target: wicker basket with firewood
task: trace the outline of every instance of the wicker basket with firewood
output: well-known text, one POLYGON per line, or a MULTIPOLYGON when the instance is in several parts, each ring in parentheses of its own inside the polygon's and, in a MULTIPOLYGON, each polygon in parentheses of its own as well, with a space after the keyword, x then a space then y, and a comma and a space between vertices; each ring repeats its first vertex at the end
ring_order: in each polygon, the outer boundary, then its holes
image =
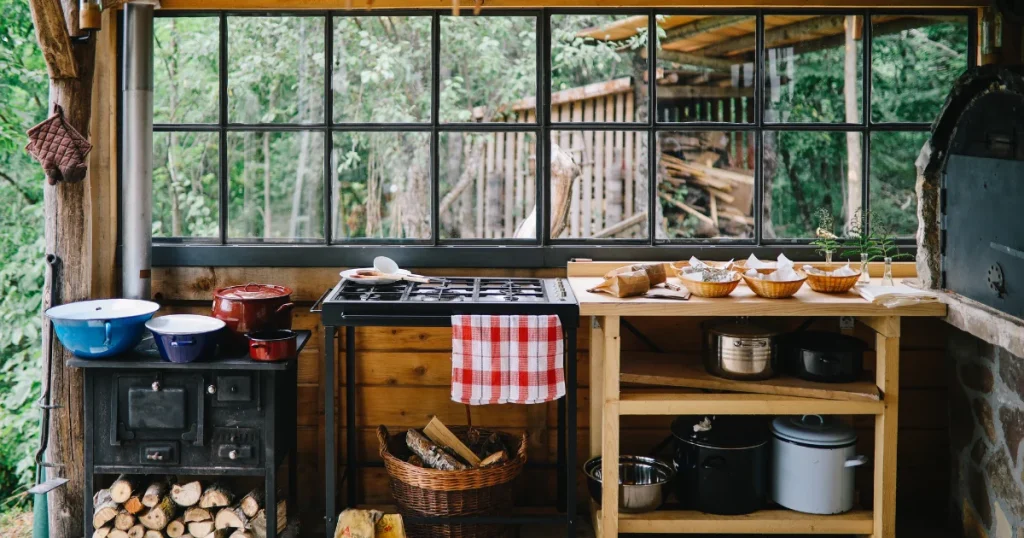
MULTIPOLYGON (((513 505, 513 482, 521 473, 527 459, 526 434, 520 436, 470 427, 446 427, 435 418, 423 430, 411 429, 404 435, 390 436, 386 426, 378 427, 379 452, 389 476, 390 488, 400 511, 405 517, 426 516, 462 516, 504 513, 513 505)), ((407 521, 406 530, 409 537, 495 538, 506 536, 509 529, 505 525, 479 524, 419 524, 407 521)))

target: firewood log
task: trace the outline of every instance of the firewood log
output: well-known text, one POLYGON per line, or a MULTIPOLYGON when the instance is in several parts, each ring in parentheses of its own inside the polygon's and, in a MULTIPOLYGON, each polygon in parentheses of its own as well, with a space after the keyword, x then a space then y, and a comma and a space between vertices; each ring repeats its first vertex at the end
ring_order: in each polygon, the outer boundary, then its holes
POLYGON ((256 538, 253 532, 248 530, 242 529, 235 529, 233 533, 228 538, 256 538))
POLYGON ((100 528, 112 522, 119 512, 119 505, 112 499, 108 489, 103 489, 95 493, 93 501, 94 505, 93 524, 93 528, 100 528))
POLYGON ((495 452, 483 460, 480 465, 481 468, 486 467, 507 461, 508 459, 507 454, 504 450, 500 450, 502 451, 495 452))
POLYGON ((112 529, 106 538, 129 538, 129 534, 125 531, 120 530, 116 529, 112 529))
POLYGON ((117 529, 126 531, 136 524, 136 517, 132 514, 122 508, 114 518, 114 527, 117 529))
POLYGON ((158 504, 141 513, 138 519, 141 524, 150 530, 162 530, 174 519, 176 511, 176 507, 170 497, 164 497, 158 504))
POLYGON ((469 467, 434 444, 426 437, 414 429, 410 429, 407 433, 406 440, 406 444, 411 451, 421 458, 425 466, 436 469, 443 470, 465 470, 469 467))
MULTIPOLYGON (((265 509, 261 509, 254 518, 250 521, 249 529, 256 538, 267 538, 267 527, 265 509)), ((280 534, 287 527, 287 506, 285 500, 278 501, 276 513, 277 519, 277 534, 280 534)))
POLYGON ((142 494, 133 494, 122 504, 122 508, 123 508, 131 514, 135 515, 142 511, 145 507, 142 502, 142 494))
POLYGON ((195 537, 203 538, 213 533, 214 529, 214 524, 213 520, 205 520, 207 521, 202 521, 187 523, 189 533, 195 537))
POLYGON ((169 486, 165 480, 158 480, 151 483, 146 489, 142 498, 142 504, 146 507, 150 508, 158 504, 165 495, 169 486))
POLYGON ((129 538, 144 538, 146 531, 145 527, 141 524, 137 524, 127 530, 127 534, 129 538))
POLYGON ((147 530, 144 534, 144 538, 164 538, 164 533, 160 531, 156 530, 147 530))
POLYGON ((164 530, 168 537, 173 538, 181 538, 186 532, 186 525, 184 520, 179 517, 170 522, 164 530))
POLYGON ((190 507, 196 504, 200 500, 203 490, 201 483, 198 480, 184 484, 176 484, 171 487, 171 498, 178 506, 185 507, 190 507))
POLYGON ((128 475, 122 474, 114 481, 110 487, 111 498, 118 503, 125 503, 140 486, 140 477, 136 475, 128 475))
POLYGON ((199 501, 200 508, 216 508, 228 506, 233 502, 233 494, 226 488, 218 484, 214 484, 205 489, 199 501))
POLYGON ((103 527, 99 527, 95 529, 92 535, 92 538, 107 538, 109 534, 112 530, 112 526, 105 526, 103 527))
POLYGON ((258 511, 262 508, 265 502, 265 493, 263 488, 255 488, 243 497, 240 502, 239 505, 244 515, 250 518, 254 517, 258 511))
POLYGON ((216 529, 212 534, 208 535, 208 538, 229 538, 232 533, 233 533, 234 529, 216 529))
POLYGON ((246 528, 249 521, 249 517, 245 515, 240 506, 222 508, 217 513, 215 519, 215 529, 238 528, 246 528))
POLYGON ((434 416, 425 427, 423 433, 427 437, 437 445, 446 447, 452 450, 472 467, 479 467, 482 459, 472 452, 438 417, 434 416))
POLYGON ((196 522, 200 521, 213 520, 213 515, 208 509, 197 507, 191 507, 186 509, 183 518, 185 523, 196 522))

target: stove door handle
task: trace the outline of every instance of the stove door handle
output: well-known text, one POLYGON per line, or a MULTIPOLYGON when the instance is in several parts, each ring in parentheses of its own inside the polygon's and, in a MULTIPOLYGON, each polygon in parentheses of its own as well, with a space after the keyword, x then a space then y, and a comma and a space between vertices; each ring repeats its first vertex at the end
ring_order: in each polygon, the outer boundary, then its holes
POLYGON ((990 248, 1003 253, 1019 258, 1024 259, 1024 251, 1019 250, 1012 247, 994 242, 990 242, 990 248))
POLYGON ((310 313, 322 313, 322 305, 325 300, 329 294, 334 290, 332 288, 325 291, 318 300, 314 303, 310 309, 310 313))

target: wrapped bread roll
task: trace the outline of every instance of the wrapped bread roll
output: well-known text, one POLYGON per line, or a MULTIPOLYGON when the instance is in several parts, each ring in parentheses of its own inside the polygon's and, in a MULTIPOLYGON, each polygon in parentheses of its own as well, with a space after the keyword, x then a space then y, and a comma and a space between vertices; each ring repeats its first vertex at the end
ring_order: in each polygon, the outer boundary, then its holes
POLYGON ((649 287, 652 288, 666 282, 667 278, 666 270, 664 264, 658 263, 652 264, 635 264, 618 268, 609 272, 604 275, 605 280, 620 274, 630 273, 642 270, 646 272, 649 282, 649 287))
POLYGON ((647 271, 642 269, 625 272, 620 272, 614 271, 601 283, 587 291, 605 293, 619 298, 643 295, 651 288, 651 282, 647 271))

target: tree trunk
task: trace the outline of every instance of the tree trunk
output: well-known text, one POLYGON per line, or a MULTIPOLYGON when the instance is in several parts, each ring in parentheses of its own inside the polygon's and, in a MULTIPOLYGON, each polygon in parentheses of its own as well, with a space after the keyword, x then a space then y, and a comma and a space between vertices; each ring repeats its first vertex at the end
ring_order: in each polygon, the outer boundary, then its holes
MULTIPOLYGON (((302 198, 308 158, 310 131, 303 131, 300 135, 300 145, 292 201, 292 206, 289 227, 289 238, 299 237, 299 221, 301 214, 302 198)), ((298 74, 297 93, 298 101, 297 112, 299 121, 307 117, 304 113, 307 105, 306 62, 306 52, 305 48, 306 38, 305 20, 300 18, 300 43, 298 63, 298 74)))
POLYGON ((271 179, 270 166, 270 132, 265 132, 263 136, 263 155, 264 159, 263 166, 264 177, 263 184, 263 237, 268 238, 272 236, 271 232, 273 223, 271 204, 271 194, 270 183, 271 179))
MULTIPOLYGON (((70 480, 65 486, 54 490, 47 495, 50 538, 63 538, 83 536, 83 508, 84 462, 81 441, 84 437, 82 401, 80 397, 84 389, 81 370, 65 366, 73 355, 50 338, 49 320, 43 319, 43 368, 48 354, 52 354, 52 368, 43 374, 57 409, 52 410, 48 426, 49 442, 45 456, 48 462, 62 466, 56 470, 48 470, 49 476, 61 476, 70 480)), ((90 222, 90 184, 93 180, 90 173, 84 181, 44 186, 45 219, 45 250, 60 260, 56 279, 47 274, 43 297, 43 310, 51 306, 51 292, 58 304, 89 299, 92 293, 90 222)), ((90 127, 93 77, 95 65, 95 38, 72 46, 76 78, 71 74, 51 79, 49 100, 51 113, 57 104, 63 108, 68 123, 85 136, 89 136, 90 127)), ((30 0, 38 38, 44 51, 55 38, 78 34, 78 13, 77 0, 62 0, 64 24, 42 24, 37 15, 52 9, 46 0, 30 0)))
MULTIPOLYGON (((861 134, 857 132, 848 132, 846 136, 847 148, 847 174, 845 210, 845 231, 856 227, 856 216, 861 208, 862 198, 862 147, 861 134)), ((845 26, 844 89, 845 115, 846 122, 852 124, 860 123, 861 119, 858 104, 858 91, 857 74, 858 66, 857 43, 857 16, 847 16, 845 26)))

